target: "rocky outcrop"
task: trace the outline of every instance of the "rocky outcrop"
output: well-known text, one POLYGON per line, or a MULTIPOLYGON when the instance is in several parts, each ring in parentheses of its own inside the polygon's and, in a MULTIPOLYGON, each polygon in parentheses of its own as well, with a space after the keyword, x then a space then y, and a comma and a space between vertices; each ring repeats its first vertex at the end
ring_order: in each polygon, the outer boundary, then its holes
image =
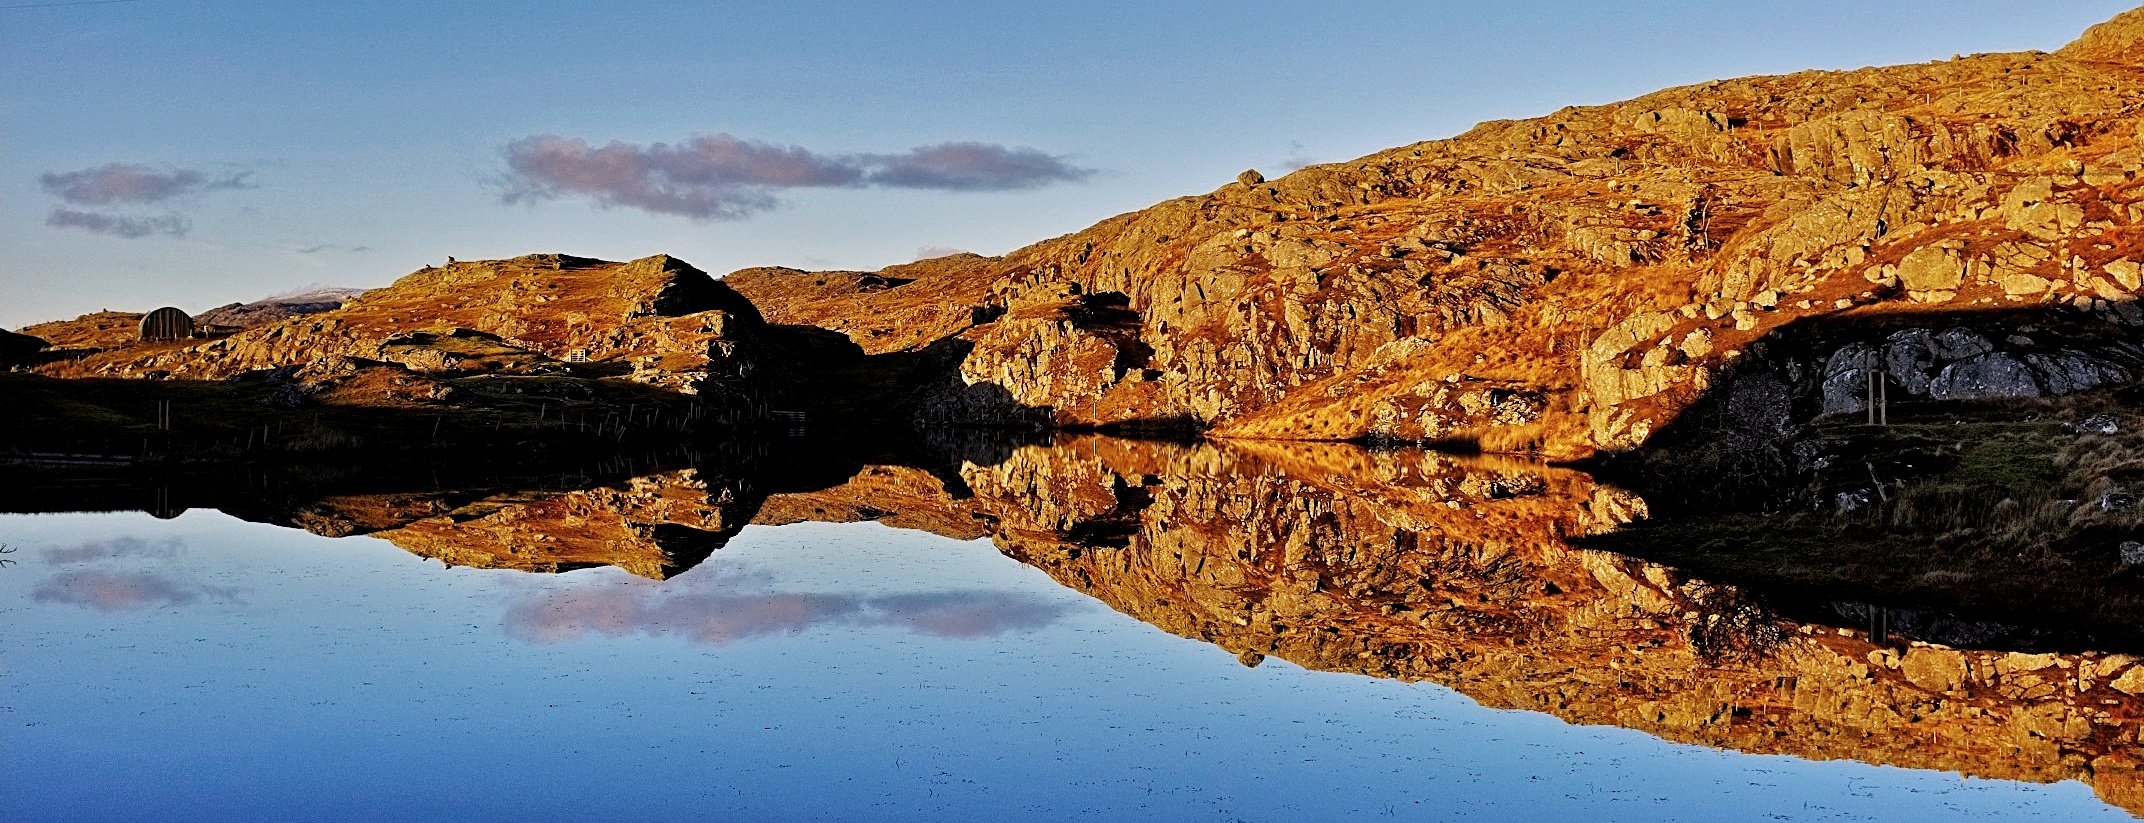
POLYGON ((21 333, 45 340, 55 349, 79 351, 94 351, 128 347, 140 342, 139 327, 143 312, 118 312, 106 310, 67 320, 52 321, 24 327, 21 333))
POLYGON ((2078 39, 2058 52, 2063 56, 2078 60, 2113 63, 2134 63, 2144 59, 2144 9, 2126 12, 2109 21, 2091 27, 2078 39))
POLYGON ((731 389, 747 383, 771 353, 752 345, 764 324, 755 308, 729 287, 666 255, 619 263, 557 255, 532 255, 509 260, 461 262, 426 268, 336 307, 185 346, 151 347, 82 334, 75 337, 102 349, 85 357, 46 364, 40 370, 59 376, 156 376, 218 380, 250 371, 303 366, 334 358, 392 362, 419 373, 443 376, 466 374, 571 375, 573 364, 617 365, 638 382, 690 394, 715 385, 731 389))
POLYGON ((1864 412, 1878 380, 1887 399, 1895 391, 1898 400, 1976 401, 1996 399, 2058 397, 2134 381, 2144 366, 2144 347, 2119 334, 2096 336, 2080 331, 2066 334, 2038 334, 2061 347, 2040 344, 2035 337, 1992 329, 1993 335, 1960 325, 1939 330, 1914 325, 1866 343, 1852 343, 1839 347, 1824 359, 1821 414, 1831 415, 1864 412))
MULTIPOLYGON (((1706 82, 1608 106, 1570 108, 1533 120, 1486 123, 1465 134, 1269 179, 1252 173, 1207 195, 1177 199, 991 260, 962 255, 868 274, 746 271, 733 277, 774 322, 824 325, 875 351, 919 349, 952 335, 970 344, 959 369, 961 382, 1060 425, 1191 419, 1227 436, 1289 439, 1476 440, 1484 446, 1571 456, 1633 447, 1670 423, 1757 341, 1802 320, 2023 308, 2134 329, 2144 320, 2136 299, 2144 203, 2137 202, 2139 84, 2106 82, 2136 65, 2134 13, 2099 27, 2059 54, 1990 54, 1920 65, 1706 82), (1069 298, 1114 300, 1122 315, 1109 335, 1068 321, 1069 298)), ((2046 339, 2039 350, 1956 365, 1940 396, 1959 398, 2057 392, 2136 377, 2131 367, 2046 339)), ((1006 422, 973 402, 933 408, 940 418, 1006 422)), ((1941 375, 1906 378, 1916 395, 1941 375)))

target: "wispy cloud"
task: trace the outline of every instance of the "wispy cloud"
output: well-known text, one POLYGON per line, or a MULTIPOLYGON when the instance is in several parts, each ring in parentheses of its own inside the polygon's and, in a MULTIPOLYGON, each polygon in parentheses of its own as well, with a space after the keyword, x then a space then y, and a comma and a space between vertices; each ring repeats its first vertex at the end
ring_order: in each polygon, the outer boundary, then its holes
POLYGON ((191 229, 191 222, 184 217, 174 213, 142 217, 60 208, 56 208, 47 216, 46 225, 58 228, 77 228, 93 233, 129 239, 136 239, 153 235, 185 236, 191 229))
POLYGON ((294 250, 299 254, 309 255, 333 252, 354 253, 365 253, 373 251, 372 247, 362 245, 352 246, 336 244, 321 244, 294 250))
POLYGON ((80 229, 95 234, 131 239, 160 235, 183 236, 191 231, 191 221, 172 210, 146 216, 111 212, 108 207, 132 207, 157 205, 203 193, 252 187, 249 171, 207 172, 189 169, 155 167, 143 164, 115 162, 76 171, 43 173, 38 179, 43 190, 67 205, 101 208, 96 211, 64 207, 54 208, 45 221, 50 227, 80 229))
POLYGON ((79 570, 61 573, 39 585, 31 595, 38 602, 70 604, 107 612, 118 612, 188 604, 206 597, 228 597, 228 591, 191 585, 154 572, 136 571, 79 570))
POLYGON ((86 541, 72 546, 44 549, 40 554, 46 562, 57 565, 75 564, 136 557, 169 558, 176 556, 184 548, 176 538, 151 542, 137 537, 127 536, 101 540, 86 541))
POLYGON ((44 191, 67 203, 79 205, 152 204, 187 195, 220 190, 250 188, 249 172, 241 171, 212 174, 191 169, 158 168, 140 164, 114 162, 80 171, 44 173, 39 178, 44 191))
POLYGON ((1028 189, 1061 182, 1075 182, 1093 175, 1093 171, 1071 165, 1066 159, 1034 149, 973 142, 952 142, 913 149, 903 154, 864 156, 857 159, 873 184, 891 187, 963 191, 999 191, 1028 189))
POLYGON ((515 141, 505 146, 504 202, 516 204, 583 196, 604 207, 624 207, 703 220, 738 220, 779 206, 776 193, 790 189, 884 187, 966 192, 1018 190, 1085 179, 1095 173, 1037 149, 962 141, 921 147, 897 154, 823 154, 795 145, 782 145, 719 134, 696 137, 679 144, 655 143, 643 146, 615 141, 598 147, 576 138, 542 134, 515 141))
POLYGON ((709 645, 723 645, 755 637, 798 632, 821 626, 894 626, 943 637, 970 638, 1045 627, 1058 619, 1067 607, 1025 593, 981 590, 870 596, 833 593, 788 592, 676 591, 638 581, 607 581, 546 591, 510 605, 502 623, 508 635, 532 642, 559 642, 591 634, 613 636, 639 634, 682 637, 709 645))

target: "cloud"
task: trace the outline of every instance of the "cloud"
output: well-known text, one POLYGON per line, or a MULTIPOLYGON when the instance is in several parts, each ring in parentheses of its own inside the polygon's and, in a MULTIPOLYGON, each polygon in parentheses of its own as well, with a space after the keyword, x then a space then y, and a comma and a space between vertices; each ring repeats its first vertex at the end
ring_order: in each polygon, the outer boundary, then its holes
POLYGON ((621 581, 616 584, 584 585, 547 591, 511 605, 502 620, 506 634, 535 643, 559 642, 587 635, 625 636, 635 634, 684 637, 695 642, 718 646, 765 635, 793 633, 820 626, 895 626, 934 636, 970 638, 1041 628, 1057 620, 1067 607, 1024 593, 996 591, 958 591, 878 596, 831 593, 670 591, 638 581, 621 581))
POLYGON ((143 557, 172 558, 182 549, 182 545, 176 538, 152 542, 129 536, 97 541, 87 541, 70 547, 45 549, 40 553, 46 562, 57 565, 73 564, 125 558, 143 557))
POLYGON ((152 204, 178 197, 210 191, 249 188, 249 172, 239 171, 214 175, 189 169, 160 169, 146 165, 117 162, 79 171, 45 173, 39 177, 43 189, 64 202, 79 205, 152 204))
POLYGON ((915 255, 915 260, 925 260, 960 254, 971 253, 967 250, 953 247, 939 246, 924 246, 917 249, 915 255))
POLYGON ((79 228, 93 233, 129 239, 136 239, 153 235, 185 236, 191 229, 191 222, 184 217, 174 213, 148 217, 135 217, 115 214, 56 208, 47 216, 46 225, 58 228, 79 228))
POLYGON ((1037 149, 971 142, 956 142, 916 148, 901 154, 828 155, 793 145, 780 145, 719 134, 693 138, 681 144, 656 143, 643 146, 616 141, 597 147, 582 140, 553 135, 532 136, 509 143, 504 149, 507 168, 502 199, 511 205, 583 196, 604 207, 625 207, 704 220, 739 220, 781 205, 775 193, 792 189, 881 187, 962 191, 1007 191, 1081 180, 1095 173, 1037 149))
POLYGON ((1060 182, 1076 182, 1093 175, 1093 170, 1075 167, 1062 158, 1030 148, 1010 147, 974 142, 952 142, 910 150, 906 154, 872 157, 867 162, 874 167, 867 176, 871 183, 882 186, 957 191, 1001 191, 1033 188, 1060 182))
POLYGON ((122 572, 99 570, 80 570, 62 573, 44 582, 33 591, 33 599, 40 602, 71 604, 106 612, 117 612, 188 604, 207 596, 226 596, 225 592, 197 587, 151 572, 122 572))
POLYGON ((322 244, 294 250, 299 254, 311 255, 329 252, 366 253, 373 251, 371 247, 362 245, 352 246, 333 244, 322 244))
POLYGON ((1064 611, 1064 606, 1029 595, 999 591, 957 591, 883 596, 871 599, 868 604, 883 624, 906 626, 916 631, 944 637, 969 638, 1040 629, 1056 621, 1064 611))

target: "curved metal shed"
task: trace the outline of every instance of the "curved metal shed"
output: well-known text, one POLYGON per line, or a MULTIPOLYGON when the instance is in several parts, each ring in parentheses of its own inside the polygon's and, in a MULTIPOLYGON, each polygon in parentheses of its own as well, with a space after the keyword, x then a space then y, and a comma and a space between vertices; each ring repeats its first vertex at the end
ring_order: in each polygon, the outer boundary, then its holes
POLYGON ((191 337, 195 330, 194 320, 186 312, 174 307, 162 307, 154 310, 143 316, 140 325, 140 339, 147 341, 166 341, 191 337))

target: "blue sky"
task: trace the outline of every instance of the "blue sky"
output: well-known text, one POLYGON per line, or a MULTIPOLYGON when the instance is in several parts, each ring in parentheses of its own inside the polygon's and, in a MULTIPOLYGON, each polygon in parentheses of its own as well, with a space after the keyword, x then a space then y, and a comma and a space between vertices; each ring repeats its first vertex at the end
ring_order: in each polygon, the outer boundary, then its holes
POLYGON ((554 251, 616 259, 670 252, 716 274, 751 265, 874 269, 941 248, 996 254, 1167 198, 1214 189, 1248 166, 1274 173, 1295 162, 1344 160, 1395 145, 1454 134, 1484 119, 1526 116, 1719 77, 1942 59, 1956 53, 2054 48, 2130 5, 2119 0, 2021 4, 2014 0, 1763 2, 1066 3, 290 2, 163 0, 14 9, 40 0, 0 0, 0 117, 0 327, 108 308, 141 310, 170 303, 193 311, 315 284, 377 286, 430 262, 554 251), (817 175, 799 179, 771 161, 804 161, 817 175))

